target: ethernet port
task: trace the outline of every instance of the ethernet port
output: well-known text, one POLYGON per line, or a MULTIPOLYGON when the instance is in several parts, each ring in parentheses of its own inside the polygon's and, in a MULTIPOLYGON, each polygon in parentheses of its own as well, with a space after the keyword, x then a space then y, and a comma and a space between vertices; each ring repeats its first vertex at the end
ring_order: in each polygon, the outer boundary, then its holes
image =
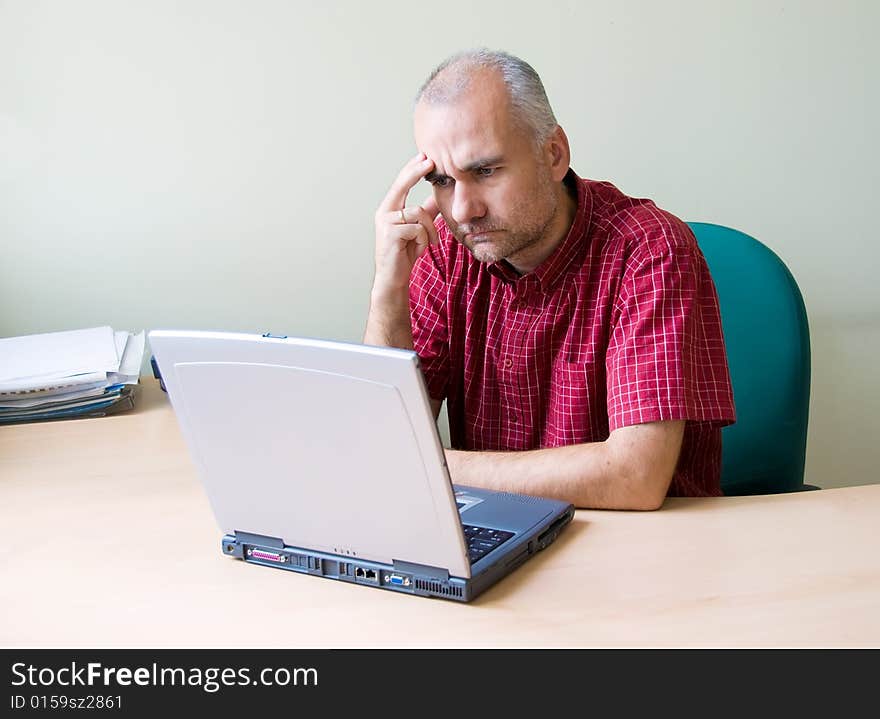
POLYGON ((374 584, 379 584, 379 576, 376 570, 362 567, 355 567, 355 579, 374 584))

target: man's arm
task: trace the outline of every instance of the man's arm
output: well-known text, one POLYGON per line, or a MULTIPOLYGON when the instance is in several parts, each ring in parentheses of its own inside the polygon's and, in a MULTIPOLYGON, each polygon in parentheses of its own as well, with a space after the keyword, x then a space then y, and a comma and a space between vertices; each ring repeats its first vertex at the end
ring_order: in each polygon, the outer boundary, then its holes
POLYGON ((446 456, 452 480, 458 484, 558 499, 570 502, 576 506, 595 509, 654 510, 662 506, 676 467, 682 443, 685 421, 662 421, 624 427, 614 430, 606 441, 527 451, 505 452, 474 452, 447 450, 446 456))

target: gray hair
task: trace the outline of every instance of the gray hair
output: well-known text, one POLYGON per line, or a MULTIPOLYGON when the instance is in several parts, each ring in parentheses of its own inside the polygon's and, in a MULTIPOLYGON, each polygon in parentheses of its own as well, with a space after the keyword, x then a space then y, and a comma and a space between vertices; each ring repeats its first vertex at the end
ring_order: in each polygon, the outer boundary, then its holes
POLYGON ((416 95, 415 104, 423 100, 432 104, 440 104, 454 101, 468 86, 475 70, 492 69, 498 72, 508 92, 515 120, 533 133, 536 144, 540 145, 556 130, 557 123, 539 75, 528 63, 506 52, 480 48, 456 53, 445 60, 433 70, 416 95))

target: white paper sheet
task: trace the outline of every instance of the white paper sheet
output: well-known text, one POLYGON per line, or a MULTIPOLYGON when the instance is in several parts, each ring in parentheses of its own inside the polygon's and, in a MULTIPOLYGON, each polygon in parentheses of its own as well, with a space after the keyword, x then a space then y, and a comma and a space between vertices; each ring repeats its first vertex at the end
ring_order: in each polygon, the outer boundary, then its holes
POLYGON ((114 332, 110 326, 0 339, 0 392, 10 385, 20 385, 22 380, 30 378, 57 378, 97 372, 114 372, 119 370, 120 358, 117 354, 114 332))

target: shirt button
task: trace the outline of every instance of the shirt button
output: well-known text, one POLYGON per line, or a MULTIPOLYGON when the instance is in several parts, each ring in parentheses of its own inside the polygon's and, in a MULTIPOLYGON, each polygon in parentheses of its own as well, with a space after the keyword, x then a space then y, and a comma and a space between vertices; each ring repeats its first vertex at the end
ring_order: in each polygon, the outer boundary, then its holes
POLYGON ((503 361, 503 366, 506 368, 511 368, 513 364, 512 360, 508 358, 503 361))
POLYGON ((509 417, 510 421, 510 422, 515 423, 518 421, 518 417, 515 413, 511 413, 509 417))

